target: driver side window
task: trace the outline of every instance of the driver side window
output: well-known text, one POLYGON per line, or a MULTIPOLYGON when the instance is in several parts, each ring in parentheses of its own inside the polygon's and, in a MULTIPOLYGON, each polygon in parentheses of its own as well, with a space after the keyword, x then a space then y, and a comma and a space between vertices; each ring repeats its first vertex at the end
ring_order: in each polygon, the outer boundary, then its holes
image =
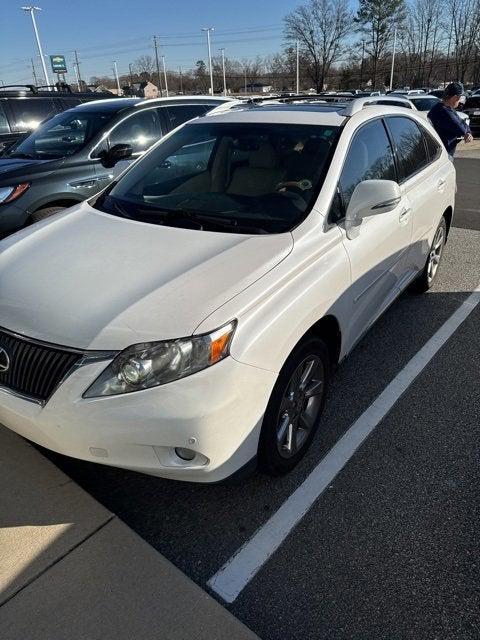
POLYGON ((353 137, 339 180, 337 194, 334 199, 330 211, 329 219, 331 223, 337 223, 343 219, 355 187, 364 180, 380 179, 389 180, 396 180, 396 174, 393 151, 382 121, 376 120, 361 127, 353 137))

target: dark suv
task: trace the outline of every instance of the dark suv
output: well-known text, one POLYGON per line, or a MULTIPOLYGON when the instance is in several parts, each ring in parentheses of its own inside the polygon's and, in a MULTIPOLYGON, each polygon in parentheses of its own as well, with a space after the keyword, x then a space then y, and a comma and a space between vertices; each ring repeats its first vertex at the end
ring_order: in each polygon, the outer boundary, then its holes
POLYGON ((177 126, 229 100, 228 98, 202 97, 187 97, 163 98, 147 100, 139 98, 121 98, 89 102, 58 114, 45 122, 26 138, 9 147, 0 158, 0 233, 4 234, 15 230, 77 203, 103 189, 137 157, 141 155, 159 139, 177 126))
POLYGON ((42 90, 32 85, 13 85, 0 88, 0 151, 6 148, 12 143, 29 133, 45 119, 71 108, 88 101, 114 97, 110 92, 99 93, 93 92, 75 93, 68 89, 62 91, 42 90))
POLYGON ((462 111, 468 115, 470 119, 470 127, 471 131, 474 136, 480 136, 480 95, 475 95, 467 98, 463 106, 462 111))

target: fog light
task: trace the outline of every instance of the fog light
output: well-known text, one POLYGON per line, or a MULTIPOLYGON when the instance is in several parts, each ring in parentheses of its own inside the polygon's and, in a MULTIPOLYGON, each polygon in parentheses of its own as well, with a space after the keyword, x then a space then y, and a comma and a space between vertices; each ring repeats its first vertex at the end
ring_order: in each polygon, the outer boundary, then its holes
POLYGON ((178 457, 184 460, 189 461, 193 460, 196 456, 196 452, 186 448, 175 448, 175 452, 178 457))

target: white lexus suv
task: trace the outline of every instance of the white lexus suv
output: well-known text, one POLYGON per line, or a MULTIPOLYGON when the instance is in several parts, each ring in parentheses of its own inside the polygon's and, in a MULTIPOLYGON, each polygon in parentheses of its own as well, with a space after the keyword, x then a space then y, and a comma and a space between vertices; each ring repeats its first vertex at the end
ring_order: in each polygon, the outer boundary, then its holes
POLYGON ((415 112, 389 106, 368 105, 368 98, 337 105, 295 104, 249 105, 189 122, 166 137, 101 194, 52 218, 17 233, 0 244, 0 422, 30 440, 67 455, 165 477, 200 482, 220 481, 255 463, 271 474, 285 474, 301 460, 319 427, 326 389, 336 365, 345 357, 374 322, 408 285, 425 292, 434 282, 454 212, 455 170, 432 127, 415 112))

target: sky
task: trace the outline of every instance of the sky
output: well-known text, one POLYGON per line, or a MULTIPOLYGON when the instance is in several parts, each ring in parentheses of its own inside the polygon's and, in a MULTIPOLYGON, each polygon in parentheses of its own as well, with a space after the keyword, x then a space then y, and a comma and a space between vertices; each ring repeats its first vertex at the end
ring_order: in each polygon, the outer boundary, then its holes
MULTIPOLYGON (((128 73, 128 65, 142 55, 153 55, 152 36, 157 34, 161 47, 160 55, 165 55, 167 69, 191 69, 198 59, 207 59, 206 34, 201 32, 201 27, 214 27, 212 38, 212 55, 219 55, 219 47, 225 47, 227 58, 254 58, 276 52, 282 48, 282 18, 299 4, 299 0, 243 0, 239 2, 228 0, 37 0, 43 11, 35 12, 44 54, 65 54, 68 69, 67 81, 74 82, 75 78, 72 62, 74 48, 78 51, 82 78, 88 79, 92 76, 112 75, 113 60, 117 59, 119 75, 128 73)), ((38 75, 43 75, 30 16, 21 10, 22 0, 0 0, 0 84, 29 83, 33 81, 30 58, 33 58, 38 75)))

